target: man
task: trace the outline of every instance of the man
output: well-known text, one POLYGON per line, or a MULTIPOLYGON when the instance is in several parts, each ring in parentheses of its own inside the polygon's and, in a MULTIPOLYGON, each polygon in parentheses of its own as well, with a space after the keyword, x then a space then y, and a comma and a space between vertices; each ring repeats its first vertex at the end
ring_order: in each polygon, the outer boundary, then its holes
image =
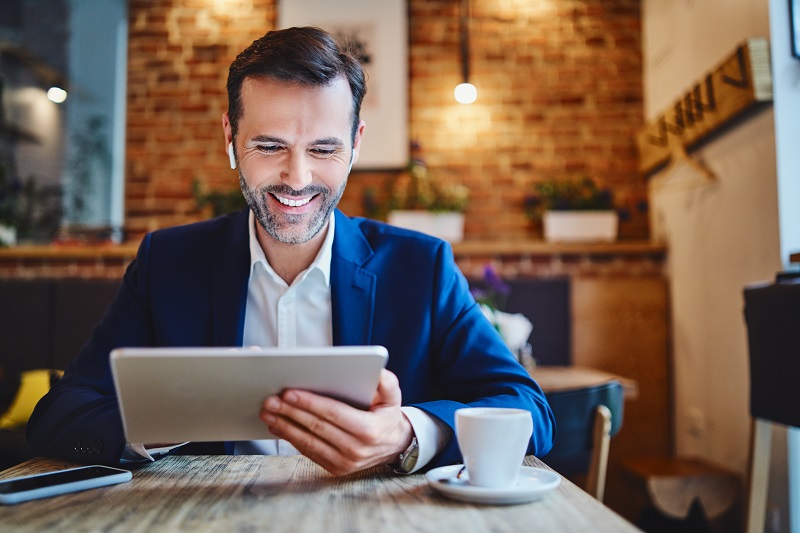
POLYGON ((334 474, 346 474, 384 463, 404 473, 461 460, 453 434, 455 410, 466 406, 511 406, 531 410, 534 426, 528 453, 545 454, 552 446, 555 422, 541 391, 515 359, 476 304, 446 242, 365 219, 349 218, 336 209, 364 138, 365 126, 359 115, 366 84, 361 66, 324 32, 314 28, 293 28, 268 33, 241 53, 231 65, 228 81, 229 109, 222 120, 227 151, 250 209, 213 220, 154 232, 144 238, 134 262, 128 268, 116 300, 60 383, 40 402, 28 425, 28 440, 39 454, 86 462, 114 463, 150 457, 154 444, 125 443, 108 361, 109 351, 119 346, 265 346, 384 345, 391 354, 369 410, 363 411, 307 391, 291 390, 265 400, 259 417, 280 440, 225 443, 227 453, 302 453, 334 474))

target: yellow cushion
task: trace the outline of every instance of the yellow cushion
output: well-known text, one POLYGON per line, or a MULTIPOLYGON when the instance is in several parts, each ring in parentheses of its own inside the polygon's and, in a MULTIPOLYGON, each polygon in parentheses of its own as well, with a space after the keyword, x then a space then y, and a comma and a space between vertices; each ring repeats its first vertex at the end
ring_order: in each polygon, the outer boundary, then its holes
POLYGON ((0 418, 0 429, 12 429, 26 424, 37 403, 50 389, 50 381, 51 371, 46 369, 26 371, 21 374, 21 380, 19 389, 15 398, 9 409, 0 418))

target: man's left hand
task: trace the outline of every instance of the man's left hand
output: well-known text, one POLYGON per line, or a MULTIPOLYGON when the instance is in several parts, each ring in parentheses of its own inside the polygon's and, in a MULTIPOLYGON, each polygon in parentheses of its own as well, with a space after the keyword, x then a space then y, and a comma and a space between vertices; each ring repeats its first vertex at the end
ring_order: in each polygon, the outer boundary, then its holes
POLYGON ((277 396, 272 396, 264 400, 260 416, 273 434, 289 442, 301 453, 335 475, 345 475, 377 465, 393 463, 397 457, 411 442, 414 432, 410 423, 401 411, 401 393, 397 377, 385 368, 381 372, 378 388, 368 411, 359 410, 342 402, 303 390, 289 389, 277 396))

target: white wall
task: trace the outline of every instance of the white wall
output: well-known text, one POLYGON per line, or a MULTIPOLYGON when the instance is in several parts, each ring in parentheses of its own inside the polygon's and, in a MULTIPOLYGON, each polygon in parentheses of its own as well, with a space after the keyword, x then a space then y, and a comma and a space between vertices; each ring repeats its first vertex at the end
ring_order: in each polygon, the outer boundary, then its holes
MULTIPOLYGON (((790 251, 800 252, 800 209, 795 208, 800 196, 800 157, 796 145, 800 130, 800 62, 788 57, 788 5, 786 0, 643 0, 645 114, 648 120, 663 112, 674 100, 734 50, 747 37, 772 36, 775 105, 763 107, 690 154, 704 162, 719 178, 712 183, 686 164, 669 168, 651 178, 651 210, 653 238, 668 243, 672 318, 676 450, 679 455, 698 456, 746 474, 750 438, 748 358, 742 294, 744 285, 759 280, 769 280, 784 266, 790 251)), ((785 445, 777 442, 769 502, 776 513, 768 517, 767 529, 788 530, 785 445)))

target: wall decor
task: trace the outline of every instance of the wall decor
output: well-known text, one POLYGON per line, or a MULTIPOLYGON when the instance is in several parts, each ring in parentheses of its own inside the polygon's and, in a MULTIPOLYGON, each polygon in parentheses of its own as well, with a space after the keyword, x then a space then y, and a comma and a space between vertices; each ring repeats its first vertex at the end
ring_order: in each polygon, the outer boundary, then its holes
POLYGON ((772 81, 770 67, 769 43, 766 38, 757 37, 745 40, 715 68, 708 73, 677 99, 674 104, 642 128, 637 135, 637 143, 639 150, 639 170, 644 174, 650 174, 675 157, 681 156, 689 149, 755 104, 772 100, 772 81))
POLYGON ((397 169, 407 166, 409 158, 408 123, 408 40, 407 8, 405 0, 342 0, 334 2, 327 0, 278 0, 278 26, 282 28, 297 26, 317 26, 329 32, 342 42, 347 41, 359 54, 367 75, 367 92, 361 110, 361 117, 367 124, 358 162, 354 166, 354 170, 397 169))

